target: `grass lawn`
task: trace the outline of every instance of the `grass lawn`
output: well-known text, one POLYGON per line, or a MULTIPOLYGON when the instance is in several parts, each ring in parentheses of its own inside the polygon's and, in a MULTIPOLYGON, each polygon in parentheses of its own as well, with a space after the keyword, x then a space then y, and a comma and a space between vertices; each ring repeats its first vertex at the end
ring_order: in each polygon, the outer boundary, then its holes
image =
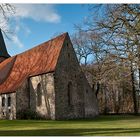
POLYGON ((11 120, 13 121, 7 120, 0 120, 0 136, 140 136, 140 116, 133 116, 129 115, 125 116, 113 115, 114 116, 109 115, 111 116, 100 116, 97 118, 90 120, 80 120, 60 121, 54 121, 34 120, 11 120))

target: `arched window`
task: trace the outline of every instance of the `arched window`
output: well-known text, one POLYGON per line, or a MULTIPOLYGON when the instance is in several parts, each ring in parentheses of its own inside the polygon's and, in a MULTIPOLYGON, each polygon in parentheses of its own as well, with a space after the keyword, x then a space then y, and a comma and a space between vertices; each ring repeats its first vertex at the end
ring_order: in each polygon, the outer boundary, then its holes
POLYGON ((37 86, 37 105, 40 106, 41 106, 42 102, 42 94, 41 89, 41 85, 40 82, 37 86))
POLYGON ((12 106, 11 105, 11 97, 8 97, 8 107, 12 106))
POLYGON ((2 107, 6 106, 5 105, 5 97, 2 97, 2 107))
POLYGON ((68 53, 68 57, 70 60, 70 53, 68 53))
POLYGON ((68 96, 68 105, 71 105, 72 103, 72 82, 69 82, 68 85, 68 92, 67 90, 68 96))
POLYGON ((69 46, 69 43, 67 43, 67 46, 69 46))

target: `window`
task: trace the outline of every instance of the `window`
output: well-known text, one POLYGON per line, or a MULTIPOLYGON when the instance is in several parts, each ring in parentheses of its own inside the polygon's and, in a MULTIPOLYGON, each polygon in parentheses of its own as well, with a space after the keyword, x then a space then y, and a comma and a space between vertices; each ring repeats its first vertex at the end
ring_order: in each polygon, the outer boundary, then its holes
POLYGON ((5 97, 2 97, 2 107, 6 106, 5 105, 5 97))
POLYGON ((69 43, 67 43, 67 46, 69 46, 69 43))
POLYGON ((10 112, 8 113, 11 113, 11 109, 7 110, 10 112))
POLYGON ((70 53, 68 53, 68 58, 70 58, 70 53))
POLYGON ((41 85, 40 82, 37 86, 37 105, 40 106, 41 106, 42 102, 42 94, 41 89, 41 85))
POLYGON ((11 97, 8 97, 8 107, 12 106, 11 105, 11 97))
POLYGON ((72 103, 72 82, 69 82, 68 85, 68 105, 71 105, 72 103))

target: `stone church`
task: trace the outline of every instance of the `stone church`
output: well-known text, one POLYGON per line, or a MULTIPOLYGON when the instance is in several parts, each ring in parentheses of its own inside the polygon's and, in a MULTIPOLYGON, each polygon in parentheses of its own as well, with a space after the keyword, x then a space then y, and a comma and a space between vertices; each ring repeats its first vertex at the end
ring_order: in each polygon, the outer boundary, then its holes
POLYGON ((11 57, 7 51, 1 31, 0 32, 0 119, 18 119, 17 112, 24 111, 29 109, 48 119, 58 120, 80 118, 92 118, 98 114, 98 107, 96 97, 91 88, 85 76, 82 71, 71 43, 68 33, 65 33, 55 38, 41 44, 29 50, 17 55, 11 57))

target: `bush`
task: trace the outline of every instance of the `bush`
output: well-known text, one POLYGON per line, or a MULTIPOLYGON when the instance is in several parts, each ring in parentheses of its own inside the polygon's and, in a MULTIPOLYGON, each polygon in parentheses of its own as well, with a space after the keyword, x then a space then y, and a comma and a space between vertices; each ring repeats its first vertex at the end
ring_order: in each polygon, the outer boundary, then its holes
POLYGON ((103 114, 109 114, 110 110, 109 107, 105 107, 103 114))
POLYGON ((17 112, 17 119, 29 119, 27 120, 31 119, 35 119, 39 120, 42 119, 46 119, 44 118, 46 117, 42 116, 36 112, 31 110, 32 109, 27 109, 25 110, 21 110, 17 112))

